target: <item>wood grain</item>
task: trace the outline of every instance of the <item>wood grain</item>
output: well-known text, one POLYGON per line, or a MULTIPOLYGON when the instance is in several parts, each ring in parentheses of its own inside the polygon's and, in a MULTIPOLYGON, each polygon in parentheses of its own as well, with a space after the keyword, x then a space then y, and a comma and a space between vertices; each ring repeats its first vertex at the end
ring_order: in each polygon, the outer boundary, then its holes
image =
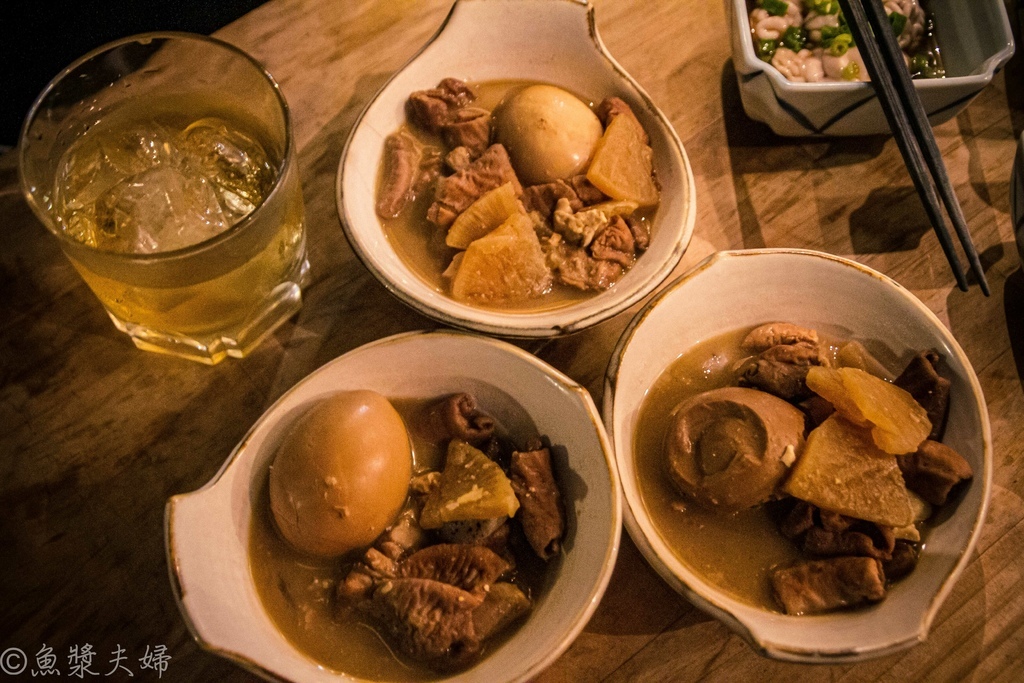
MULTIPOLYGON (((115 645, 123 647, 135 671, 146 646, 165 645, 171 657, 165 679, 188 681, 243 681, 252 675, 198 648, 189 635, 171 594, 163 546, 163 506, 168 496, 198 488, 210 478, 245 431, 282 392, 323 363, 361 344, 392 333, 436 326, 398 302, 359 264, 342 236, 334 201, 335 174, 342 147, 359 111, 383 83, 432 35, 449 9, 449 0, 272 0, 216 34, 254 54, 279 81, 292 110, 298 144, 313 274, 302 311, 248 358, 208 367, 137 351, 114 327, 19 195, 15 152, 0 157, 0 521, 1 650, 17 646, 33 657, 42 645, 50 646, 65 671, 69 647, 91 644, 97 653, 93 669, 103 676, 115 645)), ((595 0, 598 28, 609 49, 664 110, 686 147, 697 181, 697 220, 694 238, 675 275, 717 250, 774 246, 808 247, 850 257, 888 274, 914 292, 953 331, 978 373, 990 411, 996 459, 990 515, 972 560, 943 607, 926 642, 905 652, 855 665, 813 666, 770 662, 756 655, 741 639, 675 594, 648 566, 625 533, 610 587, 591 622, 569 650, 537 679, 541 681, 965 681, 1014 681, 1024 673, 1024 271, 1020 268, 1009 215, 1009 172, 1024 119, 1024 61, 1018 56, 962 114, 935 129, 938 142, 983 261, 994 294, 958 291, 893 141, 884 137, 812 141, 780 138, 742 113, 722 2, 705 0, 595 0)), ((527 346, 588 388, 599 405, 608 356, 635 309, 573 337, 527 346)), ((1006 0, 1010 16, 1017 16, 1017 0, 1006 0)))

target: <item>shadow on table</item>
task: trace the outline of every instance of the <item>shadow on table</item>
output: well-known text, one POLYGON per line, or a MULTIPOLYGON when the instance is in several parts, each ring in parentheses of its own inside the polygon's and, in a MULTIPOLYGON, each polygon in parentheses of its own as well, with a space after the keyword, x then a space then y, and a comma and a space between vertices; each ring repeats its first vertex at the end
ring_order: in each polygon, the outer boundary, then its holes
POLYGON ((768 172, 811 171, 828 171, 867 161, 881 155, 887 136, 837 137, 785 137, 775 134, 766 124, 750 119, 743 108, 734 64, 730 58, 724 64, 721 73, 721 89, 725 130, 744 248, 757 248, 772 246, 765 243, 757 213, 751 201, 751 188, 746 175, 768 172))
POLYGON ((355 83, 352 96, 343 107, 300 152, 300 168, 305 206, 311 281, 303 292, 304 302, 293 328, 285 329, 287 352, 282 360, 276 384, 281 392, 321 365, 367 342, 404 331, 433 328, 437 324, 403 304, 375 279, 354 254, 344 234, 335 200, 336 175, 344 145, 360 113, 391 74, 375 73, 361 76, 355 83))
POLYGON ((1019 382, 1024 388, 1024 265, 1008 277, 1005 283, 1003 295, 1003 305, 1006 318, 1007 329, 1019 382))
POLYGON ((851 212, 849 222, 851 244, 855 254, 872 254, 915 250, 920 244, 921 237, 931 231, 929 219, 914 187, 910 185, 905 187, 897 186, 882 187, 871 190, 866 201, 859 207, 851 212))

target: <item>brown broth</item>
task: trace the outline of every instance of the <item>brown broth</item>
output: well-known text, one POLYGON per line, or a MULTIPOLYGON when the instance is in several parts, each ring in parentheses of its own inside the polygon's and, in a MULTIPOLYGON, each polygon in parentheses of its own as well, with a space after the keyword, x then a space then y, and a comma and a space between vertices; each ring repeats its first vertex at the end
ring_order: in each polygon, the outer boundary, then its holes
MULTIPOLYGON (((260 599, 272 621, 291 644, 319 664, 334 670, 362 678, 399 683, 436 680, 439 675, 421 663, 406 657, 393 648, 372 623, 353 610, 345 613, 345 618, 338 618, 333 596, 337 583, 361 556, 361 550, 337 559, 314 558, 297 551, 282 538, 276 527, 270 507, 269 486, 265 479, 258 494, 253 514, 249 543, 250 569, 260 599)), ((516 552, 516 567, 510 580, 535 602, 554 570, 530 553, 516 552)), ((414 474, 439 469, 443 464, 444 451, 441 445, 427 441, 412 433, 414 474)), ((393 404, 407 424, 431 400, 391 399, 393 404)), ((514 625, 484 642, 480 656, 507 639, 517 629, 514 625)))
POLYGON ((395 654, 371 623, 359 619, 347 620, 335 619, 333 594, 338 580, 345 575, 354 559, 326 560, 310 557, 293 549, 278 533, 271 513, 268 487, 264 485, 258 497, 253 517, 249 548, 252 576, 262 603, 277 628, 294 647, 324 667, 363 678, 394 681, 426 681, 436 677, 424 666, 395 654))
MULTIPOLYGON (((778 613, 782 611, 770 588, 769 576, 774 567, 785 566, 807 558, 778 530, 778 522, 787 506, 781 501, 730 514, 706 509, 689 502, 675 489, 666 471, 664 447, 673 411, 684 400, 709 390, 738 385, 737 364, 748 355, 740 345, 751 328, 744 328, 707 339, 676 359, 654 383, 641 406, 635 434, 634 458, 641 500, 655 527, 677 559, 717 588, 750 605, 778 613)), ((842 365, 839 352, 844 341, 818 331, 822 350, 834 365, 842 365)), ((868 351, 886 367, 892 367, 896 360, 882 345, 864 340, 868 351)), ((930 525, 927 521, 918 525, 924 538, 930 525)))
MULTIPOLYGON (((444 244, 446 231, 438 228, 426 220, 427 211, 433 201, 433 186, 423 192, 395 218, 382 219, 385 235, 399 256, 417 276, 439 293, 450 297, 449 285, 442 274, 459 251, 444 244)), ((539 297, 525 301, 485 304, 474 302, 474 306, 499 310, 534 313, 570 305, 594 296, 596 292, 587 292, 556 282, 548 292, 539 297)), ((502 80, 468 84, 477 97, 471 105, 493 111, 517 92, 535 83, 531 81, 513 80, 502 80)), ((405 123, 402 128, 426 146, 445 149, 440 137, 405 123)), ((651 226, 657 206, 638 210, 634 215, 651 226)), ((573 92, 593 110, 597 103, 573 92)), ((383 167, 378 172, 377 188, 381 187, 383 167)))
POLYGON ((681 402, 702 392, 736 384, 735 363, 746 355, 739 347, 748 329, 726 333, 704 341, 680 357, 667 368, 651 388, 641 407, 635 434, 635 467, 642 501, 655 527, 678 560, 712 584, 739 600, 754 606, 778 612, 779 608, 769 588, 768 573, 773 567, 790 563, 802 557, 796 547, 779 533, 769 505, 729 514, 712 511, 687 502, 674 488, 665 469, 664 444, 673 410, 681 402))

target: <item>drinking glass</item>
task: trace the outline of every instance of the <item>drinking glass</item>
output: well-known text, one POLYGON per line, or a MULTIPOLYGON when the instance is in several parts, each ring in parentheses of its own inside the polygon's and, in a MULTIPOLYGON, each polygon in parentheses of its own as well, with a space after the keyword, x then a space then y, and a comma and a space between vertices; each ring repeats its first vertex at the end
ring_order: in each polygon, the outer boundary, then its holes
POLYGON ((287 104, 276 82, 255 59, 226 42, 200 35, 169 32, 132 36, 94 50, 65 69, 41 92, 26 118, 19 144, 22 188, 34 212, 59 241, 66 256, 104 306, 115 326, 129 335, 137 347, 213 364, 228 356, 242 357, 298 310, 308 270, 302 198, 287 104))

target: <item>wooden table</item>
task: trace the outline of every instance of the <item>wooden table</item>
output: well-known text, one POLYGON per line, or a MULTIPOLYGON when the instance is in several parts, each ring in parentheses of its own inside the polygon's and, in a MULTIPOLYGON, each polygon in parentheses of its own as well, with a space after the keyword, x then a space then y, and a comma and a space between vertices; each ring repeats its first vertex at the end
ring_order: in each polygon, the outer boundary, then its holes
MULTIPOLYGON (((118 332, 20 196, 14 152, 0 158, 0 334, 0 649, 21 648, 34 667, 40 647, 49 646, 67 681, 71 653, 95 652, 90 670, 103 677, 119 647, 136 679, 156 677, 139 659, 167 648, 166 679, 186 681, 247 680, 251 675, 193 643, 172 597, 164 552, 163 517, 166 498, 204 485, 257 417, 287 388, 330 359, 373 339, 435 324, 398 303, 355 259, 340 230, 333 196, 337 162, 354 119, 381 84, 433 34, 451 2, 273 0, 217 33, 257 56, 280 81, 294 115, 306 206, 313 277, 302 312, 248 358, 209 367, 137 350, 118 332)), ((888 274, 912 290, 948 326, 967 353, 983 384, 994 432, 995 475, 989 518, 970 563, 941 610, 927 642, 903 653, 859 664, 822 667, 777 663, 760 658, 741 639, 672 592, 646 564, 625 533, 611 585, 592 620, 573 646, 539 679, 543 681, 836 680, 1020 681, 1024 668, 1024 286, 1009 215, 1008 181, 1017 138, 1024 127, 1024 61, 1019 57, 961 114, 935 131, 985 267, 993 296, 958 291, 893 141, 886 139, 784 140, 745 116, 740 105, 722 1, 595 0, 599 30, 611 52, 663 108, 687 149, 697 179, 697 228, 677 275, 715 250, 769 246, 807 247, 850 257, 888 274)), ((578 335, 530 348, 589 388, 599 406, 608 355, 634 310, 578 335)))

